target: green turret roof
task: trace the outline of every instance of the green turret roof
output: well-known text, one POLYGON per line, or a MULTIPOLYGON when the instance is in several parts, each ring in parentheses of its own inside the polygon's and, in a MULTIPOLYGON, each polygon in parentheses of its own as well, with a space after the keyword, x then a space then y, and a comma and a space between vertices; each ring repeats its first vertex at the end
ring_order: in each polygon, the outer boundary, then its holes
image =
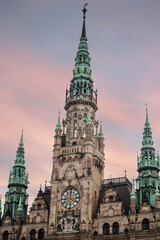
POLYGON ((14 223, 16 220, 17 214, 17 210, 22 211, 22 221, 25 221, 27 216, 28 200, 28 193, 27 195, 26 190, 28 187, 28 173, 26 173, 26 170, 24 157, 23 130, 22 131, 18 149, 17 148, 16 160, 15 158, 13 169, 10 171, 8 185, 8 192, 6 192, 5 197, 6 195, 5 200, 3 218, 5 218, 9 212, 14 223))
POLYGON ((143 147, 144 148, 148 146, 148 147, 152 147, 154 143, 152 139, 152 134, 149 121, 148 112, 148 108, 146 108, 146 119, 143 135, 143 139, 142 143, 143 147))
POLYGON ((24 154, 25 153, 24 150, 23 144, 24 146, 23 141, 23 131, 22 129, 21 138, 19 144, 19 148, 18 146, 15 162, 15 166, 17 165, 20 166, 18 165, 23 166, 25 165, 24 154))

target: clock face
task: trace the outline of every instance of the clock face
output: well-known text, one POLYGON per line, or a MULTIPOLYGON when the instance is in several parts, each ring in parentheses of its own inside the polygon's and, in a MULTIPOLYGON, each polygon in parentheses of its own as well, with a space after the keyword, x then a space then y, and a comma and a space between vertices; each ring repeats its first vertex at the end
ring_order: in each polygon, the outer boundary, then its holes
POLYGON ((68 208, 68 209, 73 208, 78 204, 80 200, 80 196, 79 192, 75 189, 73 188, 69 188, 71 189, 68 189, 63 193, 61 198, 61 202, 63 206, 63 207, 68 208))

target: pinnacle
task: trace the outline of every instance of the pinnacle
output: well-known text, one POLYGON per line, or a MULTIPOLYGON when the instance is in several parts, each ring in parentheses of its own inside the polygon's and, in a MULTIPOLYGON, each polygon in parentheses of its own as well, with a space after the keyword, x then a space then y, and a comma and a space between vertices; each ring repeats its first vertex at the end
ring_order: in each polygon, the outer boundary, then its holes
POLYGON ((99 137, 103 138, 102 125, 102 120, 100 123, 100 128, 99 137))
POLYGON ((133 199, 136 199, 135 191, 134 186, 134 181, 133 179, 132 188, 131 197, 129 198, 133 199))
POLYGON ((83 11, 83 24, 82 29, 81 38, 86 38, 86 30, 85 21, 86 15, 85 17, 87 10, 85 7, 85 5, 82 11, 83 11))
POLYGON ((58 122, 56 126, 56 129, 61 129, 60 116, 60 112, 59 110, 58 121, 58 122))
POLYGON ((91 112, 89 107, 88 119, 87 120, 87 124, 92 124, 91 116, 91 112))
POLYGON ((21 137, 20 141, 19 146, 23 146, 23 128, 22 130, 21 137))
POLYGON ((146 108, 146 121, 145 126, 147 127, 151 126, 150 125, 148 117, 148 108, 146 108))

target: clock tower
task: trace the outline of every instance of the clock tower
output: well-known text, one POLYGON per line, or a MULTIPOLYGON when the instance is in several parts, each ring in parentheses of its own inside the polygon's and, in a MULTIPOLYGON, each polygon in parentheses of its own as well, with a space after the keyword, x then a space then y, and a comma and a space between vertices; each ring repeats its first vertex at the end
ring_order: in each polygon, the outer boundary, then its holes
POLYGON ((80 235, 87 235, 91 233, 92 221, 96 214, 101 186, 104 175, 104 140, 102 130, 102 122, 100 125, 100 129, 98 132, 99 123, 96 119, 97 103, 97 89, 95 92, 93 85, 93 81, 91 78, 91 70, 90 61, 91 61, 88 50, 85 21, 87 8, 83 7, 83 23, 79 46, 75 60, 75 66, 73 72, 73 78, 70 84, 70 88, 66 90, 66 96, 64 109, 66 110, 66 117, 62 122, 62 126, 60 119, 60 112, 58 118, 58 122, 56 126, 54 139, 53 162, 53 166, 51 180, 51 195, 50 204, 49 227, 49 238, 53 239, 58 237, 71 235, 72 236, 78 233, 80 235))

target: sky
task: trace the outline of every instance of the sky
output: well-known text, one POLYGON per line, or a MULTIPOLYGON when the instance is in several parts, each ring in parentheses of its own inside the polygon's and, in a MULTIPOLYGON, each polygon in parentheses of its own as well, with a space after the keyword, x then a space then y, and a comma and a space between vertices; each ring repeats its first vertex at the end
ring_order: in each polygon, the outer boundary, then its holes
MULTIPOLYGON (((30 207, 41 185, 43 190, 45 181, 49 184, 52 169, 53 141, 59 108, 61 112, 61 119, 65 117, 64 105, 65 101, 65 90, 73 76, 72 72, 82 27, 82 8, 85 2, 72 0, 0 0, 0 193, 4 204, 4 197, 7 187, 10 170, 13 166, 17 148, 20 140, 21 130, 24 129, 24 140, 26 167, 30 182, 27 192, 29 196, 30 207)), ((149 120, 151 124, 156 151, 160 150, 160 126, 159 122, 160 116, 160 30, 159 26, 160 20, 160 0, 88 0, 86 24, 88 42, 91 59, 92 78, 94 82, 94 88, 98 90, 98 110, 96 115, 98 120, 102 120, 105 140, 105 178, 116 177, 123 177, 126 169, 129 181, 138 177, 137 170, 137 156, 140 152, 145 119, 145 109, 147 104, 149 111, 149 120)))

